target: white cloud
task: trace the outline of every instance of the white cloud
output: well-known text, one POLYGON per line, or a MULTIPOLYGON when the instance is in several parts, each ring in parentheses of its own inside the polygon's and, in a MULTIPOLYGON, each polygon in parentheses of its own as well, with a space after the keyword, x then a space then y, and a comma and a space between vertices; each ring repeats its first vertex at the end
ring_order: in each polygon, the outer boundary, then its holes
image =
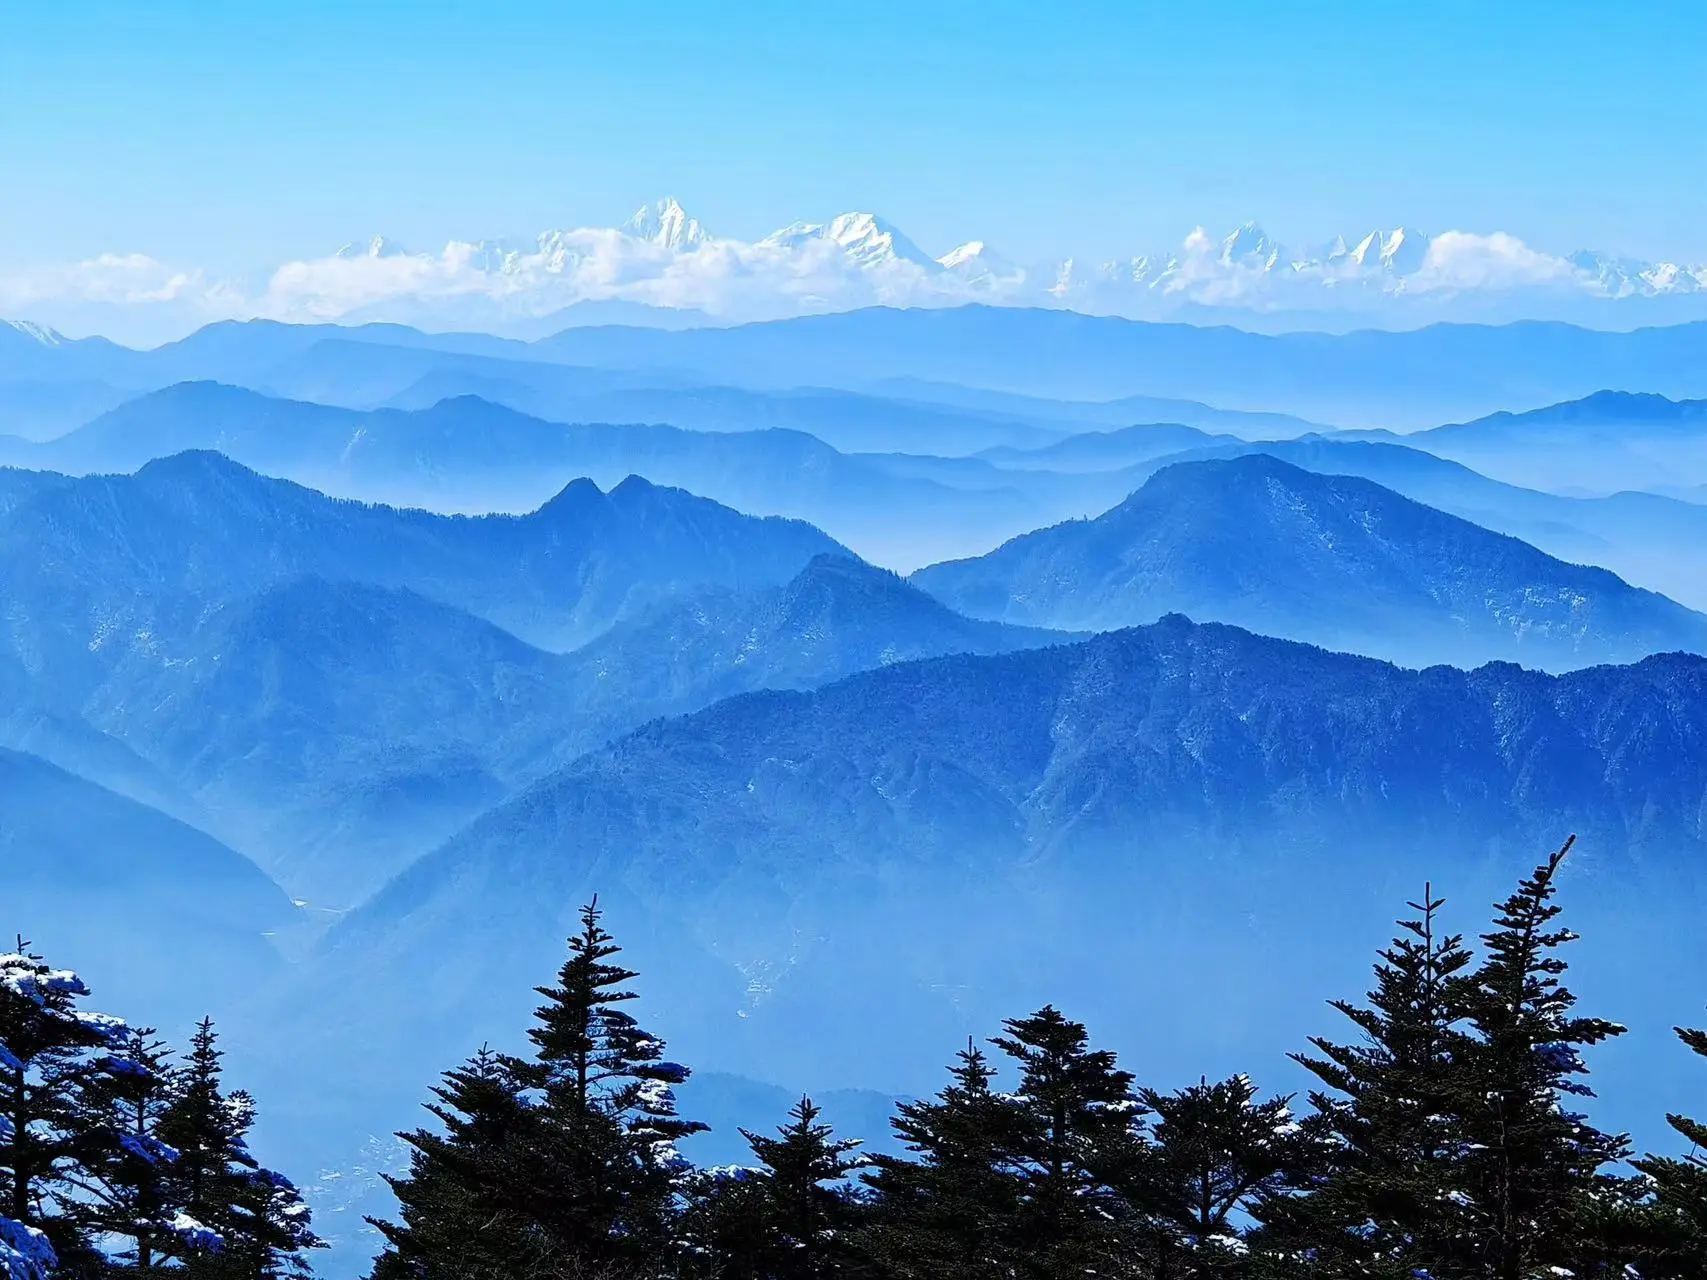
POLYGON ((1166 317, 1185 304, 1260 310, 1403 308, 1407 297, 1441 300, 1574 289, 1589 294, 1707 291, 1707 272, 1579 256, 1575 263, 1534 249, 1512 235, 1452 231, 1433 237, 1377 231, 1298 258, 1276 245, 1252 225, 1219 242, 1197 226, 1173 255, 1136 257, 1088 271, 1074 265, 1013 267, 981 245, 950 257, 948 269, 917 251, 899 232, 869 215, 848 215, 807 234, 782 234, 752 243, 707 235, 675 238, 596 228, 549 232, 530 242, 452 241, 436 252, 404 252, 380 239, 321 257, 288 261, 248 286, 208 279, 200 269, 170 265, 142 254, 106 254, 67 265, 30 269, 0 280, 0 315, 145 340, 186 331, 212 319, 260 317, 299 322, 393 320, 430 327, 539 332, 552 314, 579 301, 615 300, 702 311, 731 322, 843 309, 878 303, 929 306, 962 302, 1029 303, 1046 300, 1140 316, 1166 317), (1381 252, 1347 252, 1352 243, 1381 252), (846 224, 847 237, 827 233, 846 224))
POLYGON ((1504 232, 1484 235, 1451 230, 1434 237, 1418 270, 1406 279, 1406 288, 1415 291, 1489 289, 1502 290, 1551 285, 1568 285, 1576 281, 1576 272, 1567 260, 1534 250, 1521 240, 1504 232))
POLYGON ((1187 255, 1204 256, 1213 254, 1217 248, 1216 242, 1212 239, 1204 227, 1198 226, 1182 241, 1182 248, 1187 255))
POLYGON ((0 277, 0 300, 11 306, 28 306, 38 302, 70 300, 128 305, 172 302, 209 292, 201 271, 176 269, 143 254, 107 254, 65 265, 33 268, 9 277, 0 277))

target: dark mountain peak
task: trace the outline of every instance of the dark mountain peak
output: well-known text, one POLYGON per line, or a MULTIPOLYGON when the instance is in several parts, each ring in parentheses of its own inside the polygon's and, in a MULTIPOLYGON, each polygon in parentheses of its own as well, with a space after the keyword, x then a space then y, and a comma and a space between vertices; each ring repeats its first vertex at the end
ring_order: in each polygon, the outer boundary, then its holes
POLYGON ((170 384, 126 402, 111 413, 130 415, 165 407, 206 411, 212 409, 233 409, 262 410, 279 403, 294 404, 299 402, 279 400, 252 389, 209 379, 191 379, 170 384))
POLYGON ((847 581, 892 583, 906 586, 905 580, 891 571, 868 563, 850 552, 830 551, 814 555, 794 579, 795 584, 821 580, 839 582, 847 581))
POLYGON ((982 558, 930 567, 913 579, 951 607, 971 616, 1072 630, 1104 629, 1144 623, 1170 611, 1414 663, 1450 662, 1465 666, 1503 656, 1562 668, 1707 645, 1707 619, 1661 596, 1633 588, 1606 570, 1558 561, 1530 545, 1411 500, 1365 478, 1308 472, 1264 451, 1229 458, 1180 462, 1161 469, 1138 491, 1098 519, 1061 525, 1018 538, 982 558))
POLYGON ((1258 517, 1270 520, 1283 511, 1295 517, 1314 507, 1331 502, 1335 495, 1355 494, 1365 503, 1382 507, 1389 502, 1407 507, 1420 505, 1360 478, 1330 475, 1303 469, 1271 453, 1255 451, 1229 457, 1186 460, 1163 466, 1122 503, 1090 524, 1118 528, 1134 519, 1152 520, 1163 510, 1176 511, 1183 520, 1195 525, 1258 517))
POLYGON ((622 502, 641 502, 655 499, 659 494, 667 492, 680 493, 685 491, 655 484, 642 475, 631 473, 610 490, 613 501, 622 502))
POLYGON ((1656 393, 1602 390, 1584 397, 1525 411, 1501 411, 1466 422, 1454 423, 1419 434, 1425 438, 1474 437, 1503 430, 1561 426, 1591 427, 1624 424, 1662 425, 1671 424, 1697 424, 1707 417, 1707 399, 1672 399, 1656 393))
POLYGON ((543 423, 541 419, 474 393, 464 393, 441 398, 429 407, 411 411, 417 421, 431 421, 451 419, 464 426, 477 422, 523 422, 531 424, 543 423))
POLYGON ((949 616, 947 608, 891 571, 867 563, 848 553, 832 552, 816 554, 782 590, 782 610, 785 615, 797 615, 806 610, 818 611, 829 610, 867 615, 899 609, 939 611, 949 616))
POLYGON ((286 485, 290 483, 265 477, 218 451, 207 449, 190 449, 147 462, 133 474, 139 486, 152 483, 218 479, 228 482, 286 485))
POLYGON ((579 477, 572 480, 535 512, 530 518, 555 521, 581 518, 594 511, 609 510, 609 498, 591 478, 579 477))

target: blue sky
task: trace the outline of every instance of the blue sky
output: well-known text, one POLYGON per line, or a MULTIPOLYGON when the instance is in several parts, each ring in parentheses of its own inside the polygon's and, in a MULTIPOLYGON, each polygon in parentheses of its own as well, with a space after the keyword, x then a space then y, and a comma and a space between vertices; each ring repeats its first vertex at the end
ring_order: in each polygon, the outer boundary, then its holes
POLYGON ((933 253, 978 235, 1016 256, 1129 252, 1173 245, 1198 222, 1216 232, 1250 217, 1294 243, 1386 224, 1512 232, 1541 247, 1706 258, 1707 5, 1658 3, 1220 4, 809 4, 273 3, 61 3, 0 6, 0 261, 63 260, 104 251, 137 251, 220 270, 249 269, 379 231, 426 248, 449 238, 614 222, 643 199, 672 191, 716 231, 747 238, 789 220, 863 207, 887 215, 933 253))

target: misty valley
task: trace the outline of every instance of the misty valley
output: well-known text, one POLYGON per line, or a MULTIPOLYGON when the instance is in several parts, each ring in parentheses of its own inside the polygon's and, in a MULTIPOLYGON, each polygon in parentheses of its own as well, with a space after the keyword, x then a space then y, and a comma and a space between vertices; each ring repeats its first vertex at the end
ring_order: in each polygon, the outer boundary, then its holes
POLYGON ((619 324, 580 324, 534 340, 376 325, 221 322, 151 350, 0 323, 0 929, 18 942, 0 972, 0 1276, 102 1275, 103 1258, 189 1276, 566 1277, 1692 1277, 1707 1251, 1707 1062, 1707 680, 1707 321, 1617 332, 1535 323, 1272 335, 1025 307, 872 308, 747 324, 678 326, 636 304, 619 324))

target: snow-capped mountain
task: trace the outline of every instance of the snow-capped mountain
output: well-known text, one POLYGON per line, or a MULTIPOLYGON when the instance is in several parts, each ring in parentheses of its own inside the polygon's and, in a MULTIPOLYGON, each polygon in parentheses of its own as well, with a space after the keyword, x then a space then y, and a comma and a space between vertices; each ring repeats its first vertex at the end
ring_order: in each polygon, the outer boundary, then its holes
POLYGON ((1252 221, 1218 237, 1199 227, 1174 246, 1098 261, 1076 257, 1015 263, 980 239, 969 239, 937 257, 874 212, 846 212, 823 221, 797 221, 755 240, 715 236, 675 198, 645 203, 621 226, 552 229, 529 239, 452 240, 436 253, 411 251, 382 235, 351 242, 323 257, 288 262, 246 286, 134 255, 106 255, 60 273, 67 296, 44 303, 38 282, 0 296, 29 298, 28 316, 63 327, 109 329, 85 316, 173 308, 171 324, 257 316, 286 320, 402 321, 432 328, 478 328, 519 336, 537 334, 562 309, 586 302, 686 311, 726 323, 881 305, 938 306, 966 303, 1061 307, 1150 319, 1213 317, 1236 324, 1406 324, 1430 320, 1548 318, 1647 323, 1707 317, 1707 265, 1644 261, 1586 251, 1564 256, 1531 247, 1511 234, 1448 230, 1431 236, 1409 226, 1368 230, 1293 249, 1252 221))
POLYGON ((620 229, 628 235, 671 250, 692 250, 714 239, 697 218, 690 217, 674 197, 667 197, 648 205, 642 205, 620 229))
POLYGON ((872 213, 852 212, 837 216, 827 223, 797 222, 772 233, 759 242, 762 246, 793 250, 805 249, 817 242, 837 245, 850 262, 860 268, 877 268, 896 263, 910 264, 928 273, 934 273, 940 265, 891 224, 872 213))
POLYGON ((996 290, 1024 285, 1026 271, 992 249, 983 240, 973 240, 960 245, 936 261, 944 272, 961 280, 969 286, 987 290, 996 290))
POLYGON ((21 335, 43 346, 56 347, 63 345, 66 340, 63 335, 53 329, 43 325, 23 320, 0 320, 0 325, 21 335))

